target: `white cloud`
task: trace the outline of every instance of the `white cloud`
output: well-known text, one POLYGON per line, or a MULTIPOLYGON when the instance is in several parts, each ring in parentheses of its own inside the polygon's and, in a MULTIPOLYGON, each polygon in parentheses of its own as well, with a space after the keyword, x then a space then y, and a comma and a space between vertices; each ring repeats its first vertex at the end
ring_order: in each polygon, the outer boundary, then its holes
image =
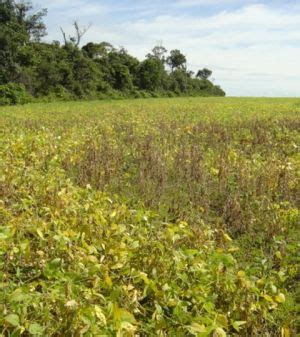
POLYGON ((239 2, 239 0, 179 0, 174 3, 176 7, 186 7, 205 6, 220 5, 224 5, 231 4, 239 2))
MULTIPOLYGON (((159 15, 143 16, 142 20, 124 14, 123 21, 120 13, 116 20, 112 14, 119 9, 90 1, 78 0, 73 0, 66 13, 61 13, 60 17, 68 30, 70 26, 70 18, 78 18, 86 20, 93 16, 97 18, 86 37, 87 40, 96 41, 106 40, 116 45, 123 45, 132 53, 141 58, 146 54, 157 41, 162 40, 168 49, 180 48, 187 56, 190 68, 195 69, 206 66, 214 70, 214 77, 230 95, 267 95, 294 96, 299 95, 300 71, 299 63, 300 55, 300 8, 295 6, 291 12, 284 8, 255 4, 233 9, 228 6, 220 12, 208 15, 192 13, 183 9, 187 6, 211 4, 240 2, 236 0, 179 0, 173 4, 173 8, 182 6, 181 16, 170 7, 168 12, 160 10, 159 15)), ((66 5, 67 1, 51 1, 51 5, 57 9, 62 8, 66 5)), ((50 38, 58 38, 57 33, 50 29, 50 38)), ((151 4, 141 5, 140 10, 146 11, 151 4)), ((129 9, 125 6, 123 10, 129 9)))

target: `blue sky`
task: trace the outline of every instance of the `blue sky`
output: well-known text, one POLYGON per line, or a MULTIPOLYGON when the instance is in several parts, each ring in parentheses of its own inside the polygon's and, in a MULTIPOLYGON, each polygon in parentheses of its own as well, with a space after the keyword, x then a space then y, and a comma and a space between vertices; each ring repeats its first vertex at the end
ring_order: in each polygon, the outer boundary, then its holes
POLYGON ((82 26, 92 24, 83 42, 92 41, 96 42, 107 41, 116 46, 123 46, 135 56, 141 59, 160 41, 168 50, 179 49, 187 56, 189 69, 196 70, 205 66, 212 69, 215 83, 220 84, 230 96, 300 96, 300 0, 171 0, 143 0, 139 1, 127 0, 33 0, 35 8, 48 8, 48 15, 46 21, 48 28, 47 41, 61 40, 60 25, 68 32, 72 33, 72 23, 76 18, 82 26))

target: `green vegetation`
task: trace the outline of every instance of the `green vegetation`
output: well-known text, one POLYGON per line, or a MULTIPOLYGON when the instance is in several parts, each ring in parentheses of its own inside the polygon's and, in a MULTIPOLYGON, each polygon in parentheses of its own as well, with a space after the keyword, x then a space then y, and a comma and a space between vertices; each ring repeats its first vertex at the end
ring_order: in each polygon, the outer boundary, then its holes
POLYGON ((0 105, 21 104, 27 103, 31 100, 30 96, 26 91, 23 85, 12 83, 11 83, 4 85, 0 85, 0 105))
POLYGON ((225 96, 224 91, 209 80, 212 73, 209 69, 199 70, 197 76, 186 68, 186 57, 178 50, 171 50, 169 57, 165 48, 161 46, 156 46, 143 62, 130 55, 124 48, 117 49, 107 42, 95 43, 89 42, 81 48, 80 42, 88 28, 81 28, 77 22, 74 23, 75 36, 67 37, 65 33, 61 28, 64 42, 62 46, 57 40, 50 43, 45 43, 41 40, 46 34, 46 27, 42 19, 47 13, 46 8, 35 13, 29 1, 0 0, 0 105, 21 103, 25 100, 15 100, 14 97, 19 95, 20 88, 26 88, 27 94, 26 102, 29 98, 42 101, 86 99, 123 98, 127 97, 138 98, 148 97, 201 96, 225 96), (12 95, 6 95, 7 90, 11 92, 13 87, 17 91, 12 95))
POLYGON ((3 336, 269 336, 296 336, 298 327, 299 271, 299 151, 300 100, 288 99, 173 98, 169 99, 37 104, 0 108, 0 330, 3 336))

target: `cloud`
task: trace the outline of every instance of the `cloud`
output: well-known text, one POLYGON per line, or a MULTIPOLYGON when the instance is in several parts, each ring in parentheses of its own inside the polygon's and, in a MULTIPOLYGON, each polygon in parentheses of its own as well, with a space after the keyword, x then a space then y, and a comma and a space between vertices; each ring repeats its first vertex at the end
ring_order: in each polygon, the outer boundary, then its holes
POLYGON ((174 3, 176 7, 180 7, 184 8, 189 7, 201 7, 206 6, 221 5, 225 5, 238 3, 241 1, 237 0, 179 0, 174 3))
POLYGON ((103 14, 109 11, 108 7, 103 4, 95 2, 83 0, 74 0, 70 1, 66 0, 54 0, 50 1, 48 0, 43 2, 37 1, 36 2, 38 5, 48 9, 50 14, 54 13, 60 17, 67 18, 72 18, 87 17, 97 15, 100 13, 103 14))
MULTIPOLYGON (((231 95, 288 95, 292 96, 299 95, 300 71, 299 63, 300 55, 300 6, 295 2, 290 3, 290 7, 278 5, 274 5, 277 1, 266 1, 262 3, 234 0, 178 0, 172 3, 168 1, 163 2, 143 0, 139 2, 138 8, 131 0, 120 2, 78 0, 68 1, 49 1, 49 25, 51 26, 49 39, 59 38, 58 26, 63 24, 67 31, 71 29, 71 19, 78 18, 84 23, 92 21, 93 25, 86 36, 86 40, 97 41, 107 40, 118 46, 123 45, 132 53, 142 59, 157 41, 162 41, 168 49, 180 48, 186 55, 189 61, 189 67, 195 70, 204 66, 214 69, 214 76, 219 84, 231 95), (200 10, 187 10, 194 6, 204 6, 209 7, 210 11, 200 10), (218 6, 217 10, 211 11, 212 4, 218 6)), ((47 2, 42 5, 47 7, 47 2)))

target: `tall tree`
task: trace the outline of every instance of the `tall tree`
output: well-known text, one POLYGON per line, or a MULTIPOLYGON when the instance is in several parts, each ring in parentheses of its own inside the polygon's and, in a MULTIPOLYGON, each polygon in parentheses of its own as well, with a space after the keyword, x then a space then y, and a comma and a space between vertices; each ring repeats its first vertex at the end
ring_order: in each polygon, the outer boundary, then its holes
POLYGON ((20 49, 28 40, 28 35, 26 32, 25 27, 18 22, 16 14, 16 6, 14 1, 8 0, 1 0, 0 3, 0 69, 0 84, 6 83, 17 79, 18 70, 17 57, 20 49))
POLYGON ((82 47, 82 50, 86 53, 88 57, 94 59, 94 60, 104 58, 102 57, 107 57, 110 52, 116 51, 112 45, 110 43, 106 42, 96 43, 90 42, 88 43, 82 47))
POLYGON ((19 59, 21 51, 30 41, 39 41, 46 33, 46 27, 42 20, 47 13, 46 9, 33 13, 33 7, 30 2, 18 2, 11 0, 0 0, 0 80, 0 84, 12 81, 17 81, 20 75, 20 68, 19 59))
POLYGON ((212 71, 206 68, 202 68, 204 69, 198 71, 196 77, 201 78, 199 79, 204 79, 206 80, 211 77, 212 73, 212 71))
POLYGON ((163 46, 160 44, 159 44, 152 49, 152 53, 147 54, 147 58, 151 58, 153 57, 159 60, 163 63, 167 62, 166 61, 166 57, 165 56, 167 52, 167 49, 163 46))
POLYGON ((145 60, 140 64, 138 72, 139 81, 139 85, 141 89, 145 90, 149 90, 153 91, 157 90, 162 89, 162 81, 165 74, 165 70, 163 64, 159 58, 151 57, 145 60))
POLYGON ((17 20, 20 25, 23 25, 27 33, 32 41, 38 42, 47 34, 46 30, 46 26, 42 19, 47 15, 47 9, 43 9, 37 12, 33 12, 33 4, 29 1, 23 1, 15 3, 15 11, 17 20))
POLYGON ((167 62, 171 68, 172 71, 174 71, 174 69, 181 69, 185 70, 186 68, 186 63, 187 61, 185 55, 182 54, 180 50, 175 49, 170 52, 170 56, 167 58, 167 62))

